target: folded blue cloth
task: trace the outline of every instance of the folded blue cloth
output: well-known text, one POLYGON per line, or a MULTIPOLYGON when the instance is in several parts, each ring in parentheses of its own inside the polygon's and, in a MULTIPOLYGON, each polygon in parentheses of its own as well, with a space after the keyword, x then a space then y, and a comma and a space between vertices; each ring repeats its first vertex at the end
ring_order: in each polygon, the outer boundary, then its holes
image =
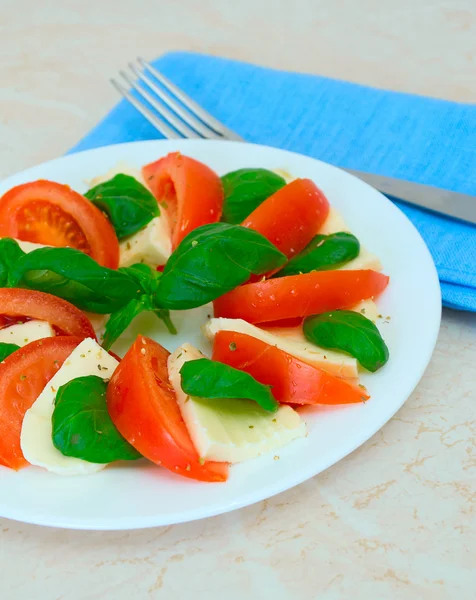
MULTIPOLYGON (((476 106, 381 90, 322 77, 277 71, 225 59, 189 53, 170 53, 153 62, 157 68, 220 120, 248 141, 296 151, 336 165, 437 186, 460 192, 476 195, 476 106)), ((420 231, 433 256, 440 277, 444 306, 476 312, 476 227, 437 216, 402 204, 400 207, 420 231)), ((127 101, 121 101, 71 152, 116 143, 157 138, 161 136, 127 101)))

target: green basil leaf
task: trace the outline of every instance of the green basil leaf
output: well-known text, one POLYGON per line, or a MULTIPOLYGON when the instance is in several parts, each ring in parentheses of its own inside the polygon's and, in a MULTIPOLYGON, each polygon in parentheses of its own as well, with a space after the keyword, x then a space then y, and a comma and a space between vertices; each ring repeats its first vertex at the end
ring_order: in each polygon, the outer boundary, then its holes
POLYGON ((90 189, 84 196, 107 215, 115 230, 118 239, 122 239, 135 233, 144 227, 154 218, 160 215, 158 203, 150 191, 132 176, 117 173, 113 178, 90 189))
POLYGON ((159 281, 156 301, 158 306, 174 310, 180 310, 194 308, 205 304, 230 291, 248 280, 251 274, 262 274, 273 270, 283 265, 287 258, 279 250, 262 235, 248 228, 224 223, 215 223, 199 227, 186 236, 170 257, 159 281))
POLYGON ((16 345, 17 344, 3 343, 4 342, 0 343, 0 362, 4 361, 9 355, 20 349, 20 346, 16 345))
POLYGON ((271 171, 260 168, 254 169, 242 169, 228 173, 221 178, 224 190, 224 201, 222 221, 232 224, 239 224, 247 217, 265 200, 287 184, 282 177, 271 171))
POLYGON ((340 232, 327 235, 316 235, 301 253, 290 260, 274 277, 280 277, 323 270, 335 269, 343 265, 357 257, 360 251, 360 244, 358 240, 354 235, 344 232, 340 232))
POLYGON ((135 281, 138 287, 145 294, 155 294, 157 290, 159 280, 162 274, 148 265, 142 263, 138 263, 127 267, 120 267, 118 271, 125 274, 135 281))
POLYGON ((338 350, 346 352, 358 360, 361 365, 369 371, 374 372, 381 368, 389 360, 389 351, 375 324, 361 314, 352 311, 339 310, 308 317, 304 320, 303 329, 305 337, 314 344, 327 349, 338 350))
POLYGON ((247 399, 255 401, 265 410, 272 412, 277 411, 279 405, 271 393, 270 386, 259 383, 249 374, 222 363, 205 358, 185 362, 180 370, 181 378, 181 387, 187 395, 210 399, 247 399))
POLYGON ((78 250, 69 248, 41 248, 29 253, 18 259, 10 272, 8 283, 9 287, 23 287, 53 294, 70 302, 83 310, 101 314, 108 314, 120 309, 133 298, 139 295, 137 283, 125 273, 101 266, 89 256, 78 250))
POLYGON ((2 238, 0 241, 0 287, 5 287, 7 284, 10 271, 18 259, 25 255, 16 241, 10 238, 2 238))
POLYGON ((123 273, 132 279, 136 284, 138 293, 142 293, 140 297, 131 299, 127 304, 112 314, 106 324, 103 345, 105 349, 110 349, 113 344, 137 316, 141 313, 147 311, 153 311, 160 320, 162 320, 171 334, 176 334, 177 330, 170 318, 169 310, 160 307, 156 305, 156 294, 158 286, 162 273, 156 271, 146 264, 138 263, 131 266, 117 269, 119 272, 123 273))
POLYGON ((75 379, 60 387, 57 392, 52 419, 52 440, 54 445, 63 455, 78 458, 89 462, 101 464, 108 463, 119 460, 135 460, 142 456, 123 438, 113 423, 108 413, 106 399, 107 383, 101 378, 97 376, 87 376, 75 379))

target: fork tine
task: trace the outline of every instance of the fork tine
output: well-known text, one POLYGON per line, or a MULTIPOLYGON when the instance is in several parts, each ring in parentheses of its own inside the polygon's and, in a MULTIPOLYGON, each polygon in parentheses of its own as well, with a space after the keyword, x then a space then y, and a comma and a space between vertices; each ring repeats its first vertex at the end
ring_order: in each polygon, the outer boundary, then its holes
MULTIPOLYGON (((144 69, 149 71, 165 88, 176 96, 190 112, 196 116, 211 129, 221 137, 227 139, 240 141, 243 139, 225 126, 187 95, 179 88, 163 75, 149 63, 139 56, 138 62, 144 69)), ((185 119, 185 113, 178 113, 181 117, 185 119)), ((194 124, 187 120, 190 125, 195 128, 194 124)), ((175 106, 171 107, 176 110, 175 106)))
POLYGON ((170 127, 161 119, 139 101, 126 89, 118 82, 114 79, 110 79, 112 84, 119 92, 123 96, 165 137, 169 139, 182 139, 182 137, 174 130, 170 127))
MULTIPOLYGON (((168 92, 164 92, 144 71, 139 69, 131 64, 130 66, 136 76, 139 78, 166 104, 184 121, 198 132, 205 138, 223 139, 223 136, 204 124, 194 115, 184 109, 177 100, 172 97, 168 92)), ((197 137, 195 134, 193 137, 197 137)))
MULTIPOLYGON (((180 120, 170 111, 156 100, 148 91, 139 85, 125 72, 121 70, 120 73, 129 86, 135 89, 139 95, 147 101, 159 114, 163 118, 186 138, 195 138, 200 137, 196 132, 180 120)), ((140 76, 135 67, 131 63, 130 67, 134 74, 140 76)))

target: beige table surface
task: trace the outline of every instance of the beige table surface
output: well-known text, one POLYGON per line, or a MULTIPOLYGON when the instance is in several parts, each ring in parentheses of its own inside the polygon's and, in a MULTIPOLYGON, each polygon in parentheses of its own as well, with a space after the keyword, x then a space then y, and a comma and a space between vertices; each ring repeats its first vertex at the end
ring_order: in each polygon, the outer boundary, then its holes
MULTIPOLYGON (((468 599, 476 597, 475 487, 476 317, 445 310, 439 342, 429 369, 410 400, 378 434, 339 464, 297 488, 249 508, 199 522, 149 530, 113 533, 65 531, 1 520, 0 599, 22 599, 143 598, 240 600, 244 598, 352 600, 406 599, 468 599)), ((384 87, 470 102, 476 102, 476 0, 298 0, 148 0, 96 0, 70 1, 0 0, 0 177, 66 152, 118 99, 106 80, 139 54, 151 59, 169 49, 188 49, 228 56, 276 67, 323 74, 384 87)))

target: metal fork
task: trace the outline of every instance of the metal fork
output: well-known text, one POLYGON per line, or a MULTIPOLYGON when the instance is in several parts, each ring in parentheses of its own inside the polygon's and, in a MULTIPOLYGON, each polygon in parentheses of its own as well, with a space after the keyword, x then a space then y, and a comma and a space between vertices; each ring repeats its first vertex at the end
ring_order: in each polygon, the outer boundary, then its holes
POLYGON ((129 67, 135 79, 121 69, 120 74, 127 84, 131 88, 157 112, 155 113, 115 79, 110 79, 113 85, 160 133, 169 139, 193 138, 242 141, 244 140, 234 132, 226 127, 194 101, 150 64, 142 58, 137 58, 137 64, 130 63, 129 67), (139 85, 138 81, 143 82, 147 87, 139 85), (157 80, 162 87, 156 84, 157 80), (155 82, 150 75, 154 76, 155 82))
MULTIPOLYGON (((131 75, 122 70, 120 74, 127 85, 127 87, 115 79, 110 79, 113 86, 167 139, 177 139, 190 138, 244 141, 241 137, 221 123, 145 60, 139 57, 136 64, 130 62, 131 75), (135 90, 137 96, 132 94, 130 90, 135 90)), ((438 188, 383 176, 347 169, 348 172, 366 182, 392 199, 402 201, 450 217, 476 224, 476 201, 475 197, 438 188)))

